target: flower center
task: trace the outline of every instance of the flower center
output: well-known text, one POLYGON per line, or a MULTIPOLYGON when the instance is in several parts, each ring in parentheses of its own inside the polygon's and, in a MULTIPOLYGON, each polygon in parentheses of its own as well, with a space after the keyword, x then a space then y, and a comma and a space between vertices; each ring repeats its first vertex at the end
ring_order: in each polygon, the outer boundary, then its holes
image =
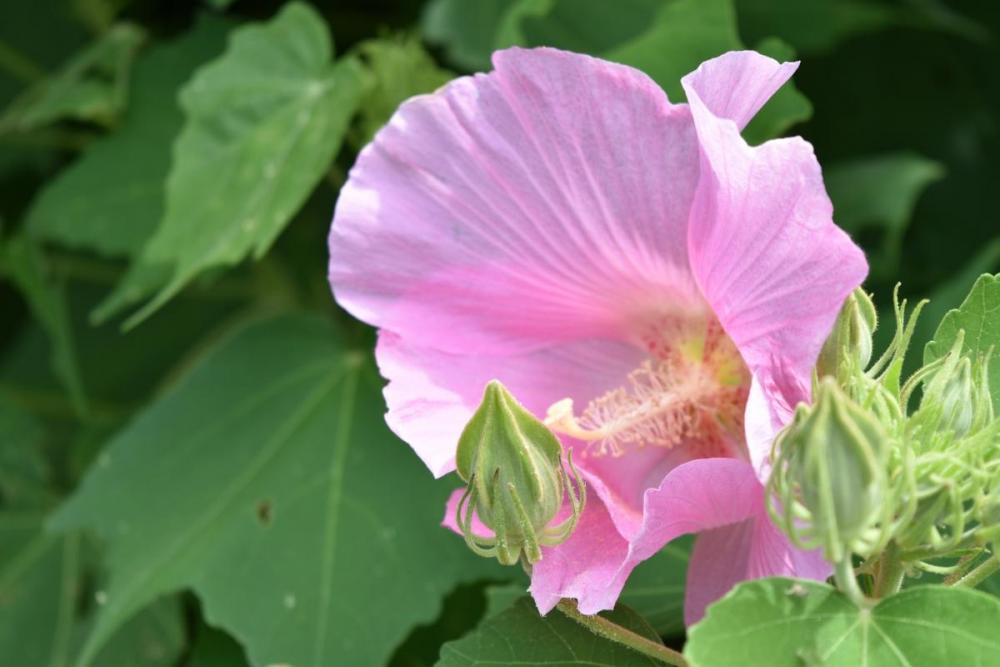
POLYGON ((749 373, 736 348, 714 317, 700 318, 663 318, 644 328, 640 340, 651 356, 628 375, 624 384, 591 401, 580 416, 574 415, 572 399, 564 399, 550 406, 545 422, 553 431, 590 444, 588 454, 620 456, 632 449, 649 446, 672 448, 679 445, 697 448, 696 456, 740 456, 744 445, 743 414, 749 388, 749 373))

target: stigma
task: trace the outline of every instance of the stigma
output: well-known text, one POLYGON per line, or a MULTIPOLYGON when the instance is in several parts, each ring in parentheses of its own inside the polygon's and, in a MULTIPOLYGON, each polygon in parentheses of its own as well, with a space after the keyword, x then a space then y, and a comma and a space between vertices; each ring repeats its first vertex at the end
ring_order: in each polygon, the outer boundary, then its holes
POLYGON ((743 414, 749 389, 749 373, 737 349, 713 316, 695 318, 663 318, 644 328, 638 339, 648 353, 648 357, 624 379, 622 385, 592 400, 578 416, 571 398, 556 401, 548 410, 545 423, 552 431, 587 444, 585 454, 593 456, 621 456, 634 449, 646 447, 674 448, 682 445, 694 449, 692 456, 739 456, 744 449, 743 414))

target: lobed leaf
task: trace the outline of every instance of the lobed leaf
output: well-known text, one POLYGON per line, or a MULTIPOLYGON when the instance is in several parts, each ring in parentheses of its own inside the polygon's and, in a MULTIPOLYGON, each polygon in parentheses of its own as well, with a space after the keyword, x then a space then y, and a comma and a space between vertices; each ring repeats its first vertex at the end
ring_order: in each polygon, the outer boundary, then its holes
POLYGON ((408 448, 393 437, 384 425, 380 383, 363 353, 350 349, 322 318, 295 316, 265 321, 249 327, 214 349, 176 388, 151 407, 109 444, 74 496, 53 518, 56 529, 94 528, 107 540, 110 576, 106 602, 77 665, 88 665, 109 636, 139 609, 166 592, 190 588, 201 598, 207 621, 226 630, 242 643, 252 664, 380 666, 413 625, 435 618, 442 595, 460 582, 484 576, 490 564, 467 553, 460 539, 438 527, 448 488, 435 484, 408 448))
POLYGON ((812 581, 772 578, 745 582, 710 607, 705 618, 691 629, 685 652, 691 667, 712 667, 739 664, 746 667, 780 667, 797 665, 907 667, 935 667, 941 665, 990 665, 1000 653, 1000 639, 995 631, 1000 618, 1000 599, 973 590, 930 585, 912 588, 879 601, 872 609, 861 609, 831 586, 812 581))

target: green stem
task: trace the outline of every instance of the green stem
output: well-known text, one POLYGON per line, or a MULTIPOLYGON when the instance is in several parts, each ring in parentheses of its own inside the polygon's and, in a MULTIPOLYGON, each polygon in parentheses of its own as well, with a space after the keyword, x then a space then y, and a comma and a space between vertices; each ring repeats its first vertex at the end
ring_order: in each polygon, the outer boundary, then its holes
POLYGON ((841 562, 836 565, 834 574, 837 587, 854 602, 860 607, 866 607, 868 604, 867 600, 858 583, 851 559, 851 555, 847 555, 841 562))
POLYGON ((995 554, 979 565, 952 585, 972 588, 976 587, 986 579, 1000 569, 1000 558, 995 554))
POLYGON ((597 615, 589 616, 579 612, 574 602, 570 600, 562 600, 558 605, 558 609, 568 617, 597 635, 628 647, 646 656, 666 664, 676 667, 688 667, 688 663, 682 654, 667 647, 637 634, 603 617, 597 615))
POLYGON ((880 559, 872 597, 883 598, 893 594, 900 590, 905 572, 903 562, 900 556, 899 549, 895 542, 890 542, 880 559))

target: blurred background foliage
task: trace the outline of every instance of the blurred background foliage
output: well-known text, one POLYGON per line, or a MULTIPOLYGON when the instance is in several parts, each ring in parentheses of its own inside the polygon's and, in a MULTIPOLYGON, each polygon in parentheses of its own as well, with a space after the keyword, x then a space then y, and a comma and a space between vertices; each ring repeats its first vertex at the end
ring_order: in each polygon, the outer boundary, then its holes
MULTIPOLYGON (((885 312, 897 280, 906 296, 932 298, 914 348, 919 351, 942 315, 960 302, 978 274, 1000 268, 997 190, 1000 178, 1000 4, 967 0, 338 0, 306 4, 259 0, 37 0, 0 5, 0 523, 0 651, 5 663, 24 665, 406 665, 459 664, 443 646, 510 605, 524 591, 524 579, 467 555, 456 538, 436 528, 450 483, 434 483, 416 459, 383 425, 379 380, 369 360, 373 333, 335 308, 325 282, 326 240, 333 202, 357 153, 405 97, 435 89, 454 76, 488 68, 491 50, 508 45, 553 45, 639 66, 680 101, 678 78, 715 54, 744 47, 803 62, 797 74, 745 132, 752 143, 789 133, 810 139, 824 168, 837 219, 865 248, 873 266, 868 284, 885 312)), ((686 542, 681 541, 638 569, 623 597, 661 635, 680 643, 686 542)))

